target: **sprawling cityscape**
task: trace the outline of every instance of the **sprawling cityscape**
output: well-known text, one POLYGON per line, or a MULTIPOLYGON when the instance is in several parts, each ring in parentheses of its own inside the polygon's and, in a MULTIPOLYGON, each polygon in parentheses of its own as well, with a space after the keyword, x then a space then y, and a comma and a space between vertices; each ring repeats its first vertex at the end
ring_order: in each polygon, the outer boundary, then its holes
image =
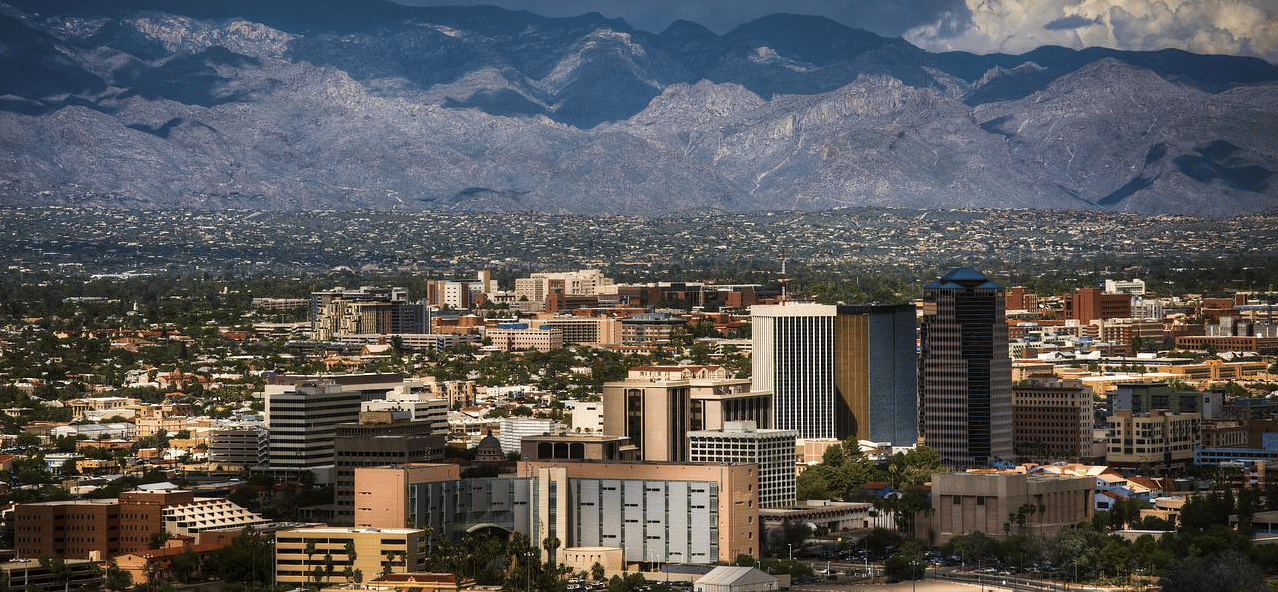
POLYGON ((0 273, 0 385, 2 433, 4 583, 11 589, 440 590, 691 590, 858 589, 916 580, 1019 590, 1062 587, 1261 590, 1278 561, 1278 481, 1266 468, 1278 454, 1278 297, 1274 215, 1222 219, 1007 210, 922 211, 870 208, 818 212, 707 213, 657 217, 361 212, 136 212, 69 208, 4 209, 0 236, 9 264, 0 273))

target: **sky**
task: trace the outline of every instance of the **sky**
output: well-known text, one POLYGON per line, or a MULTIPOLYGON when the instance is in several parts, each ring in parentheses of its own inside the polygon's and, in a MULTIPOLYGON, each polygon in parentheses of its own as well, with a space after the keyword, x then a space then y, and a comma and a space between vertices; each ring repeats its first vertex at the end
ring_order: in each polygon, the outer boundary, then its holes
POLYGON ((764 15, 779 12, 825 16, 849 26, 892 37, 900 36, 929 51, 963 50, 978 53, 1024 53, 1045 44, 1077 48, 1096 46, 1134 50, 1181 49, 1193 52, 1256 56, 1278 64, 1278 0, 395 0, 405 4, 426 5, 488 4, 550 16, 574 16, 594 11, 610 18, 623 18, 636 29, 659 32, 677 18, 697 22, 719 33, 764 15))

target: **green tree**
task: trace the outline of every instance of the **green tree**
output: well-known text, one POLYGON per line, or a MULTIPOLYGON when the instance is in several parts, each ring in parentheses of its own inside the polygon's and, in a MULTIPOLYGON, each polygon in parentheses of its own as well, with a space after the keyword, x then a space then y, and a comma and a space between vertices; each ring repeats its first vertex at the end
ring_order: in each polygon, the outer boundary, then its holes
POLYGON ((40 437, 34 434, 27 432, 21 432, 15 439, 15 447, 20 448, 26 448, 37 447, 43 444, 40 437))
POLYGON ((194 550, 187 548, 181 553, 173 557, 171 561, 170 566, 175 578, 178 582, 185 583, 191 582, 200 569, 201 561, 200 557, 194 550))
POLYGON ((642 574, 636 572, 622 575, 615 575, 610 579, 606 588, 607 592, 636 592, 643 589, 646 584, 646 581, 642 574))
POLYGON ((888 464, 887 472, 889 481, 897 490, 902 491, 912 485, 919 485, 931 480, 932 476, 945 470, 940 460, 939 453, 924 445, 920 445, 907 452, 893 455, 888 464))
POLYGON ((162 531, 158 531, 151 534, 148 540, 148 547, 151 549, 161 549, 171 536, 168 532, 162 531))
POLYGON ((974 566, 983 561, 987 562, 991 559, 1000 559, 1004 556, 1002 550, 997 541, 980 531, 954 537, 942 548, 949 554, 957 556, 966 565, 974 566))
POLYGON ((590 578, 596 581, 603 581, 605 577, 606 571, 603 565, 596 561, 591 567, 590 578))
POLYGON ((891 581, 914 580, 923 579, 927 564, 922 546, 917 540, 911 540, 906 542, 899 552, 888 558, 884 564, 884 574, 891 581))
POLYGON ((1226 590, 1240 592, 1260 592, 1268 589, 1260 568, 1250 562, 1246 556, 1237 551, 1230 550, 1215 556, 1191 557, 1175 562, 1167 566, 1162 575, 1161 584, 1163 592, 1194 592, 1206 590, 1226 590))
POLYGON ((132 585, 132 574, 122 569, 113 561, 107 568, 105 572, 104 586, 107 591, 114 592, 122 592, 129 589, 132 585))
POLYGON ((357 558, 357 552, 353 541, 347 541, 344 548, 347 564, 343 570, 343 574, 348 583, 355 582, 356 573, 353 565, 357 558))
POLYGON ((38 561, 41 566, 49 572, 53 581, 61 585, 65 590, 73 576, 72 570, 67 564, 65 558, 58 556, 41 556, 38 561))
POLYGON ((796 479, 796 496, 798 500, 828 500, 834 497, 829 482, 825 479, 823 470, 813 466, 803 470, 796 479))
POLYGON ((249 526, 235 537, 228 546, 211 553, 203 562, 204 573, 225 582, 245 586, 258 586, 273 580, 273 573, 275 566, 273 546, 267 537, 249 526))

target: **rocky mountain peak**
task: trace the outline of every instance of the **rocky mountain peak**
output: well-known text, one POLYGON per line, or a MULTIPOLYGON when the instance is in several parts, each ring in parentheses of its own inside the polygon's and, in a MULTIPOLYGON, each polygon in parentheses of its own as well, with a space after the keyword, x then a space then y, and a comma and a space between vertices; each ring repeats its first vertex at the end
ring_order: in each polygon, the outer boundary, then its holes
POLYGON ((902 40, 886 38, 818 17, 781 14, 763 17, 720 36, 696 23, 677 21, 655 35, 594 13, 560 19, 491 7, 409 7, 381 0, 9 0, 0 14, 0 204, 88 204, 115 207, 365 208, 653 213, 692 209, 819 209, 842 206, 1095 208, 1147 212, 1230 214, 1278 207, 1277 67, 1253 58, 1045 47, 1021 56, 926 52, 902 40))

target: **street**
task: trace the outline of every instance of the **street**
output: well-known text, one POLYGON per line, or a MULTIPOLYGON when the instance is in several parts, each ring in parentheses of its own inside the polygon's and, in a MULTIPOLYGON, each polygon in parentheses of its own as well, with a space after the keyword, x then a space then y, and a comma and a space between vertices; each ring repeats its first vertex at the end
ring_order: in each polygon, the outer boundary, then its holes
MULTIPOLYGON (((893 584, 872 584, 849 582, 830 581, 804 585, 791 586, 791 590, 810 592, 849 592, 854 591, 879 592, 978 592, 983 587, 973 584, 922 580, 915 582, 904 582, 893 584)), ((1010 589, 985 585, 983 589, 988 591, 1001 592, 1011 592, 1010 589)))

